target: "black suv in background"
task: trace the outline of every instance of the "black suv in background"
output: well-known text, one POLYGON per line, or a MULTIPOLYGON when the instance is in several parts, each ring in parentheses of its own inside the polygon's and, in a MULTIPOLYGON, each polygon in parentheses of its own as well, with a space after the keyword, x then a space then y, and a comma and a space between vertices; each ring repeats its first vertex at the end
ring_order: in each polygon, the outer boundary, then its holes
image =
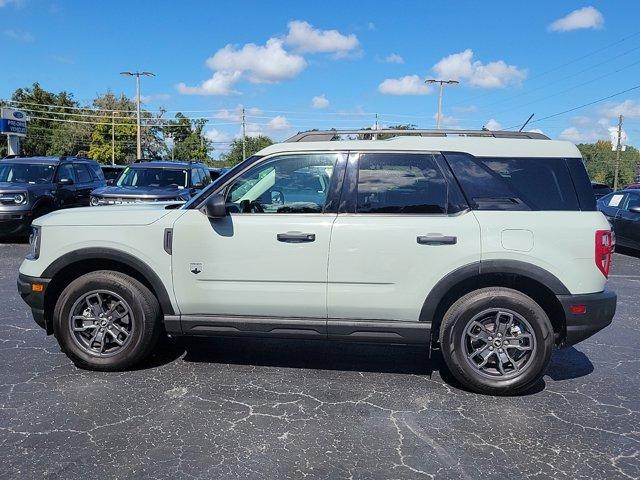
POLYGON ((170 201, 187 201, 195 194, 210 183, 211 179, 208 168, 205 164, 196 162, 139 160, 125 168, 112 185, 91 192, 91 206, 143 202, 170 201))
POLYGON ((119 175, 126 167, 125 165, 115 165, 109 164, 107 165, 101 165, 101 168, 108 185, 113 184, 119 175))
POLYGON ((57 209, 90 205, 90 191, 105 185, 105 179, 98 163, 90 159, 74 157, 14 157, 0 160, 0 236, 20 235, 28 233, 32 220, 57 209))

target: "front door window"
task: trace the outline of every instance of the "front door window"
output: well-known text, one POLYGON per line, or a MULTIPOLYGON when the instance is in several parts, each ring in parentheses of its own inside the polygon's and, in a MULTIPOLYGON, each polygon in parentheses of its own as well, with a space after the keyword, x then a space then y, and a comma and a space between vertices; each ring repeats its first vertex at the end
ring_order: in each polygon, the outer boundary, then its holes
POLYGON ((332 174, 339 154, 301 154, 276 157, 252 168, 240 176, 227 190, 226 196, 227 208, 230 213, 323 213, 332 174))

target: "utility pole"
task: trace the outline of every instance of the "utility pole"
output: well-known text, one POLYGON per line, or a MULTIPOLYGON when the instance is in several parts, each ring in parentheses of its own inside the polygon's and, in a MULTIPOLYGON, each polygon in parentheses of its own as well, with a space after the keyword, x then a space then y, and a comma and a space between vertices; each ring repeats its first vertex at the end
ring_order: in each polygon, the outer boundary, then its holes
POLYGON ((115 111, 112 111, 112 119, 111 140, 111 148, 112 152, 111 153, 111 164, 115 166, 115 111))
POLYGON ((619 121, 618 125, 617 138, 616 153, 616 157, 614 177, 614 185, 613 187, 614 191, 618 191, 619 171, 620 157, 622 137, 622 131, 623 115, 619 115, 618 119, 619 121))
POLYGON ((132 72, 126 71, 121 73, 121 75, 130 76, 136 76, 136 106, 137 128, 137 157, 138 159, 142 158, 141 137, 141 123, 140 102, 141 104, 140 95, 140 76, 156 76, 151 72, 146 71, 140 72, 132 72))
MULTIPOLYGON (((374 129, 375 131, 379 130, 379 117, 377 112, 375 115, 375 120, 374 129)), ((374 133, 372 137, 374 141, 378 139, 378 134, 376 133, 374 133)))
POLYGON ((245 113, 245 109, 243 106, 242 111, 242 155, 244 161, 246 158, 246 124, 245 113))
POLYGON ((444 85, 455 85, 460 83, 456 80, 446 80, 432 79, 428 79, 424 82, 428 84, 432 84, 439 83, 438 108, 436 120, 436 126, 439 130, 441 126, 442 116, 442 104, 444 85))

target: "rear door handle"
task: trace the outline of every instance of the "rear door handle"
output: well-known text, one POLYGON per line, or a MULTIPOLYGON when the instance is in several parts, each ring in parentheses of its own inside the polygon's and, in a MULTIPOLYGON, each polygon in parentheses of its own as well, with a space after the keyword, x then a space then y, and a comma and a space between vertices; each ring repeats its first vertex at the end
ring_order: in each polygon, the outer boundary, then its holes
POLYGON ((299 243, 314 242, 316 237, 314 233, 290 232, 277 234, 277 240, 281 242, 292 243, 299 243))
POLYGON ((455 245, 457 242, 457 237, 455 236, 431 235, 426 236, 417 236, 417 243, 421 245, 455 245))

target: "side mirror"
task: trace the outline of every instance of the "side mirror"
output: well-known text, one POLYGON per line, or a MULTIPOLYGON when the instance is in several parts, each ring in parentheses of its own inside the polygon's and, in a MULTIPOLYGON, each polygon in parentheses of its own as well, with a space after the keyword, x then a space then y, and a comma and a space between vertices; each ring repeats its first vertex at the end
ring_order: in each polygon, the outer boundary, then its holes
POLYGON ((74 183, 73 179, 69 178, 61 178, 60 180, 59 178, 58 184, 64 186, 69 186, 74 184, 74 183))
POLYGON ((640 213, 640 206, 635 206, 637 207, 632 207, 628 210, 631 212, 636 213, 640 213))
POLYGON ((221 218, 227 216, 226 203, 224 195, 218 194, 213 194, 208 197, 205 204, 204 209, 204 213, 210 218, 221 218))

